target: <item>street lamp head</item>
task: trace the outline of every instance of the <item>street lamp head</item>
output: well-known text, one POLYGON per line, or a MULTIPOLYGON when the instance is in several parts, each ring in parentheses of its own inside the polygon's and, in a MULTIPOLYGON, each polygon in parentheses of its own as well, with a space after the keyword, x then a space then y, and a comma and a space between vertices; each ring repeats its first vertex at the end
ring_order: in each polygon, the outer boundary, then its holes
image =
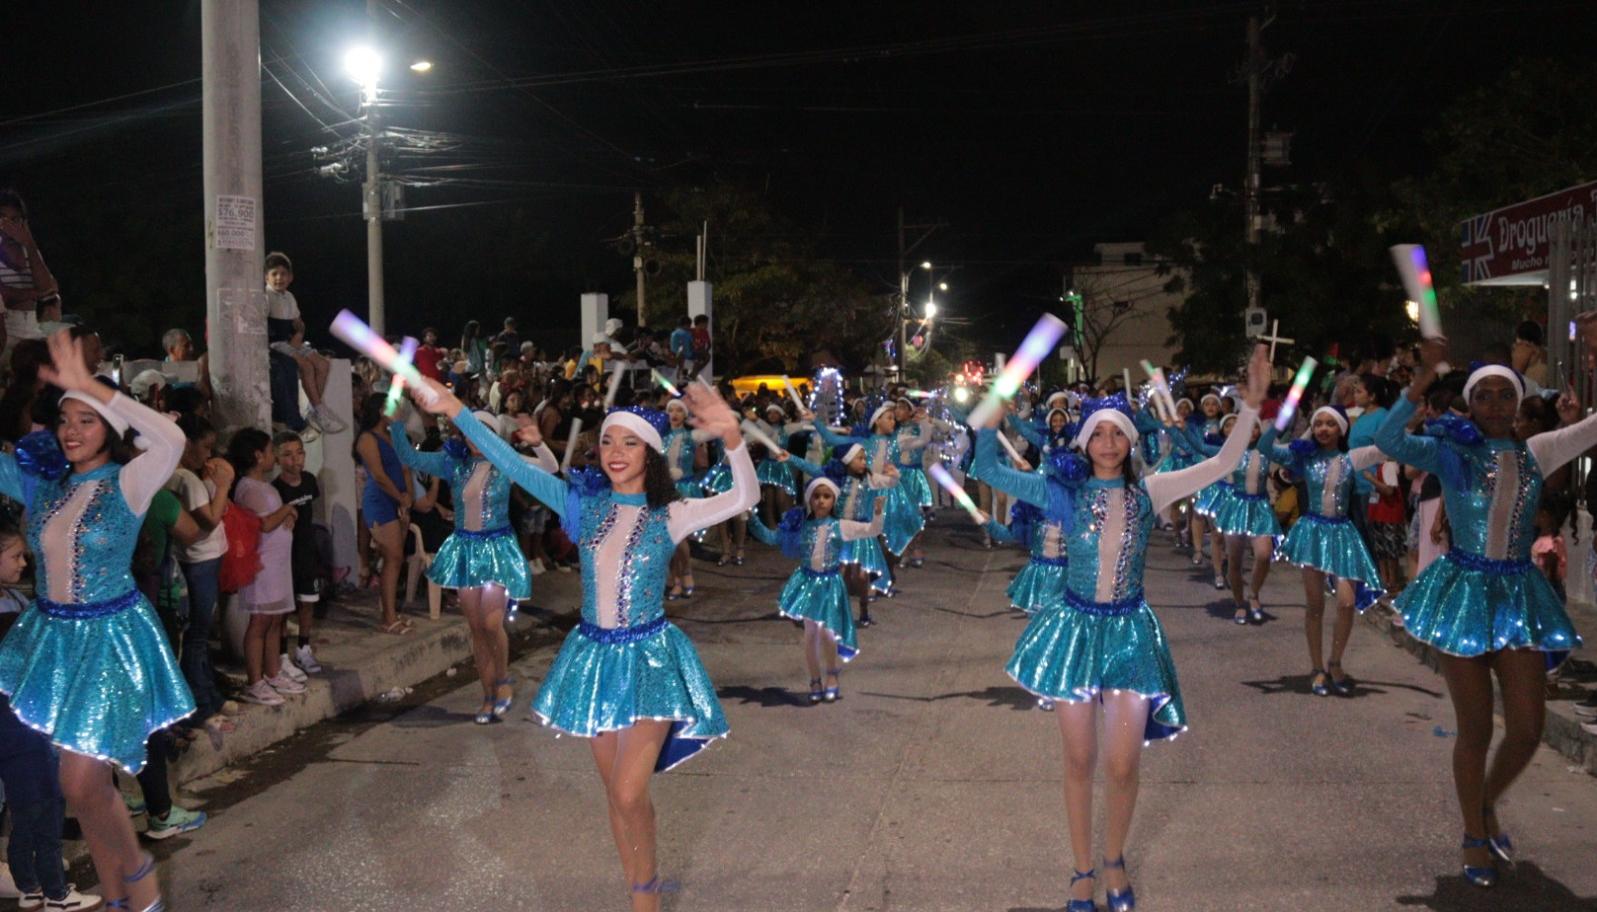
POLYGON ((933 268, 933 264, 929 261, 923 261, 920 265, 923 270, 930 270, 933 268))
POLYGON ((345 55, 343 61, 347 74, 362 87, 363 91, 369 96, 374 96, 381 73, 383 60, 371 46, 359 45, 348 50, 345 55))
POLYGON ((934 318, 937 312, 937 306, 934 301, 928 300, 926 303, 924 312, 925 316, 928 320, 934 318))
POLYGON ((429 60, 421 59, 410 64, 409 69, 414 72, 419 73, 425 73, 430 71, 433 67, 433 63, 429 60))
POLYGON ((946 292, 949 290, 949 286, 947 282, 939 282, 937 286, 939 290, 946 292))

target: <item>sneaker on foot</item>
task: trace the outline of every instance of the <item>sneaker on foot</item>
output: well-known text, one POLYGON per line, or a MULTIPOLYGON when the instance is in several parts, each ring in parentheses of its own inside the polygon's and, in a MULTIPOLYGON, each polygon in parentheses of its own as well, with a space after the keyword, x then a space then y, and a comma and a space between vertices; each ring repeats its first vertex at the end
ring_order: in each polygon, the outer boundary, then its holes
POLYGON ((77 891, 74 884, 67 884, 67 895, 60 899, 46 899, 42 908, 48 912, 88 912, 102 908, 102 901, 99 896, 82 894, 77 891))
POLYGON ((41 891, 17 893, 11 894, 18 897, 17 912, 42 912, 45 906, 46 900, 45 894, 41 891))
POLYGON ((325 402, 315 409, 321 426, 326 433, 337 434, 347 429, 347 424, 332 411, 325 402))
POLYGON ((545 573, 546 569, 540 560, 536 559, 531 559, 528 561, 529 571, 533 576, 538 576, 545 573))
POLYGON ((300 669, 309 674, 319 674, 323 672, 323 668, 317 660, 310 645, 298 646, 293 654, 293 661, 300 669))
POLYGON ((296 695, 305 693, 304 685, 281 672, 276 676, 266 679, 267 684, 280 695, 296 695))
POLYGON ((308 680, 308 675, 294 663, 287 652, 280 655, 280 670, 279 674, 287 677, 298 683, 303 683, 308 680))
POLYGON ((124 792, 122 797, 130 817, 135 817, 145 813, 147 808, 145 801, 141 798, 137 798, 129 794, 124 792))
POLYGON ((308 407, 302 418, 306 425, 307 429, 317 432, 319 434, 328 432, 321 422, 321 416, 315 407, 308 407))
POLYGON ((175 835, 199 829, 207 822, 207 815, 202 811, 192 811, 173 805, 165 818, 151 816, 144 837, 154 840, 163 840, 175 835))
POLYGON ((268 680, 263 679, 248 687, 242 692, 241 697, 245 702, 268 706, 276 706, 284 704, 284 699, 277 691, 268 680))

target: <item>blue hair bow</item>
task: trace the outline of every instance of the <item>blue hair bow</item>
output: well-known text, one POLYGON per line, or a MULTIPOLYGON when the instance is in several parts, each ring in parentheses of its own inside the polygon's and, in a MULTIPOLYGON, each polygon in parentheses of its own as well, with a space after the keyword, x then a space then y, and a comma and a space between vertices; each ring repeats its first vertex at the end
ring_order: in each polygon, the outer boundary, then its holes
POLYGON ((469 449, 464 440, 454 437, 449 437, 444 441, 442 449, 445 454, 458 461, 463 461, 469 458, 469 449))
POLYGON ((1095 412, 1102 410, 1112 410, 1121 412, 1130 418, 1132 414, 1129 402, 1124 392, 1117 392, 1101 398, 1088 398, 1083 401, 1081 412, 1084 420, 1095 412))
POLYGON ((54 433, 47 430, 29 432, 17 441, 15 457, 20 468, 24 472, 46 480, 55 480, 64 476, 70 467, 54 433))
POLYGON ((1459 415, 1445 414, 1438 418, 1426 421, 1423 428, 1426 435, 1436 437, 1444 437, 1465 446, 1473 446, 1482 443, 1484 438, 1476 424, 1469 419, 1459 415))
POLYGON ((1288 449, 1295 455, 1301 457, 1306 457, 1312 455, 1319 449, 1318 444, 1311 439, 1299 438, 1291 441, 1288 445, 1288 449))

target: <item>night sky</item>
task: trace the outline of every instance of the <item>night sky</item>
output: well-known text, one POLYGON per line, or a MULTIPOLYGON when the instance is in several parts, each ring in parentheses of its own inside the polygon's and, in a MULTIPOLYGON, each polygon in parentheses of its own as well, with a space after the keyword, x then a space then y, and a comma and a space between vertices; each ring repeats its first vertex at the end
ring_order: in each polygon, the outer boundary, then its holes
MULTIPOLYGON (((449 183, 408 189, 407 206, 432 207, 389 227, 389 327, 410 330, 435 321, 451 336, 465 316, 523 315, 546 344, 575 344, 577 291, 630 289, 630 262, 602 244, 630 225, 631 193, 724 179, 762 190, 771 208, 818 238, 820 250, 887 292, 895 285, 895 217, 901 204, 912 222, 946 221, 914 256, 959 266, 946 306, 994 339, 1013 338, 1059 287, 1062 264, 1086 259, 1094 241, 1143 239, 1172 210, 1200 205, 1214 184, 1238 185, 1244 166, 1246 91, 1238 80, 1250 3, 638 3, 615 0, 525 3, 382 0, 378 42, 390 50, 384 119, 400 129, 438 132, 439 150, 393 161, 394 171, 449 183), (425 77, 402 69, 412 56, 436 63, 425 77)), ((8 5, 7 87, 0 100, 0 180, 20 188, 33 206, 35 232, 69 299, 88 311, 148 280, 133 306, 198 315, 204 298, 200 214, 199 3, 121 4, 57 2, 8 5)), ((1589 57, 1595 24, 1592 2, 1348 2, 1277 3, 1264 48, 1292 65, 1265 97, 1264 126, 1293 132, 1293 166, 1269 180, 1324 180, 1357 168, 1390 179, 1424 170, 1430 153, 1422 137, 1439 107, 1525 56, 1589 57)), ((367 34, 364 2, 261 0, 267 245, 295 256, 300 301, 312 322, 365 299, 364 246, 357 184, 319 177, 311 148, 355 136, 356 91, 339 64, 344 50, 367 34)))

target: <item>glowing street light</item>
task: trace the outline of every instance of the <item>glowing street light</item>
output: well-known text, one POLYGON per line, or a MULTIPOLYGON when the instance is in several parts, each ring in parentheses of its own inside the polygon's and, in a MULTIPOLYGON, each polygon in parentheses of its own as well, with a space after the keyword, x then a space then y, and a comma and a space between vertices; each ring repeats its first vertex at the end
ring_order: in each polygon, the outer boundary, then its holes
POLYGON ((410 70, 417 73, 425 73, 430 71, 433 67, 432 61, 423 59, 413 62, 409 67, 410 70))
POLYGON ((361 45, 352 48, 346 52, 343 62, 347 74, 361 86, 364 96, 369 100, 375 99, 379 78, 381 74, 383 63, 381 56, 370 46, 361 45))
POLYGON ((1414 300, 1406 300, 1404 304, 1406 315, 1411 323, 1417 325, 1419 322, 1420 310, 1420 306, 1418 302, 1414 300))
POLYGON ((937 312, 937 306, 934 301, 930 299, 926 302, 924 311, 925 317, 929 320, 935 317, 937 312))
POLYGON ((933 264, 929 261, 923 261, 920 265, 923 270, 930 270, 933 268, 933 264))
POLYGON ((947 282, 939 282, 937 286, 939 290, 946 292, 950 289, 947 282))

